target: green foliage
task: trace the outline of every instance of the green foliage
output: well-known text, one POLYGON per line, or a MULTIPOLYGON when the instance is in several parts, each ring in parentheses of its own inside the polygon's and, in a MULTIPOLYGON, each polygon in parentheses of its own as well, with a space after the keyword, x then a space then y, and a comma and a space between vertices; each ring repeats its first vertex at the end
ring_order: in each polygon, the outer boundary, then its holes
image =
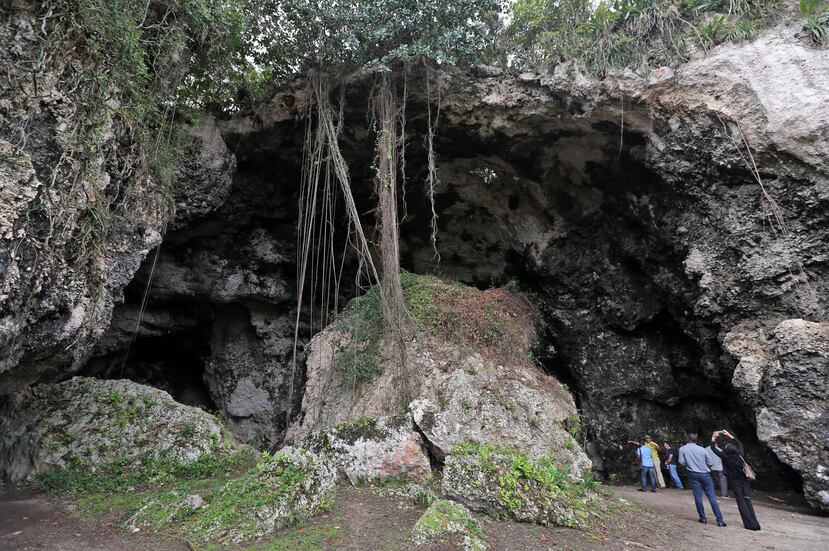
MULTIPOLYGON (((269 541, 243 548, 243 551, 321 551, 328 548, 326 541, 335 538, 340 532, 340 525, 332 524, 320 526, 309 526, 300 524, 281 532, 269 541)), ((217 551, 223 547, 210 545, 207 549, 217 551)))
POLYGON ((817 44, 829 44, 829 1, 825 0, 800 0, 799 4, 799 8, 803 24, 803 30, 812 41, 817 44))
POLYGON ((412 536, 415 542, 438 542, 452 535, 460 535, 468 537, 471 541, 471 549, 486 549, 480 540, 484 535, 481 525, 469 512, 465 507, 457 503, 444 499, 435 499, 415 524, 412 530, 412 536))
POLYGON ((135 513, 134 522, 147 529, 177 533, 194 541, 215 540, 215 536, 225 530, 233 530, 241 541, 261 532, 262 521, 257 512, 273 507, 284 509, 284 514, 277 522, 277 527, 293 525, 331 504, 329 495, 318 501, 304 500, 305 492, 313 492, 319 482, 315 479, 314 464, 307 452, 297 451, 297 455, 289 456, 281 452, 272 456, 266 453, 256 462, 253 452, 247 448, 239 453, 222 453, 204 454, 193 463, 149 461, 139 470, 123 470, 113 467, 93 472, 78 465, 45 471, 37 476, 36 483, 42 490, 76 501, 80 515, 92 518, 114 510, 135 513), (180 505, 185 498, 195 494, 204 498, 204 505, 196 510, 180 505))
POLYGON ((580 419, 577 414, 573 414, 563 421, 563 426, 574 438, 578 439, 582 432, 582 428, 580 419))
POLYGON ((360 0, 349 2, 334 0, 261 0, 255 25, 258 42, 253 50, 258 52, 257 62, 272 69, 274 75, 306 72, 311 69, 348 72, 363 68, 373 71, 388 71, 395 63, 424 55, 442 64, 456 64, 470 61, 491 42, 495 31, 500 0, 453 0, 438 2, 419 0, 360 0))
POLYGON ((345 335, 344 339, 336 345, 334 364, 337 370, 354 385, 370 382, 376 376, 382 372, 383 344, 385 335, 385 325, 378 286, 373 288, 349 303, 336 322, 336 328, 345 335))
POLYGON ((542 68, 563 60, 574 60, 590 72, 602 74, 612 67, 626 67, 635 68, 672 64, 685 60, 694 48, 707 49, 727 39, 738 40, 753 38, 774 13, 776 0, 604 0, 592 9, 590 0, 517 0, 513 9, 513 18, 504 34, 507 49, 514 57, 511 62, 519 67, 542 68))
POLYGON ((267 532, 296 524, 331 505, 331 495, 316 496, 314 492, 321 491, 312 458, 306 452, 298 451, 299 456, 279 452, 275 455, 263 454, 261 461, 245 471, 209 484, 172 486, 148 495, 138 511, 129 522, 154 530, 172 530, 196 542, 209 542, 226 536, 235 541, 245 541, 267 532), (197 492, 204 500, 204 505, 195 510, 180 505, 183 499, 197 492), (275 522, 269 527, 268 517, 275 522))
POLYGON ((464 443, 457 446, 452 455, 460 460, 459 464, 464 465, 464 469, 480 469, 486 478, 497 485, 501 506, 514 513, 526 508, 528 499, 539 499, 558 504, 554 520, 559 525, 577 527, 582 526, 587 515, 585 497, 595 486, 595 482, 576 482, 571 480, 566 470, 560 468, 556 465, 554 452, 540 459, 530 458, 525 452, 511 448, 486 444, 464 443))

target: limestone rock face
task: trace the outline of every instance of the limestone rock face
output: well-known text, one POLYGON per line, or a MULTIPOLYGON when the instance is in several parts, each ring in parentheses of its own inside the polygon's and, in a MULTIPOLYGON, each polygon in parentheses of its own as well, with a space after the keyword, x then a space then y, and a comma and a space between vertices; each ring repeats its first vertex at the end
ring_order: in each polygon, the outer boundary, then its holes
POLYGON ((768 340, 755 332, 731 332, 725 341, 728 351, 739 361, 732 380, 733 385, 756 412, 757 437, 769 446, 779 458, 797 470, 803 477, 804 494, 812 506, 829 511, 829 403, 829 324, 812 322, 799 319, 782 320, 768 340))
POLYGON ((562 463, 575 478, 581 478, 590 472, 591 465, 575 437, 567 429, 574 430, 580 422, 573 398, 556 379, 533 367, 497 364, 483 359, 478 353, 466 356, 461 354, 448 360, 442 347, 418 347, 415 361, 433 367, 419 398, 409 404, 414 421, 430 445, 430 449, 442 460, 451 454, 456 446, 465 442, 487 443, 521 449, 531 457, 541 458, 555 451, 562 463))
MULTIPOLYGON (((414 400, 408 405, 416 429, 437 461, 443 461, 457 445, 466 442, 504 445, 520 449, 537 458, 554 452, 560 465, 575 478, 582 478, 590 472, 590 462, 577 440, 567 430, 569 423, 578 424, 578 414, 571 396, 555 378, 542 373, 529 362, 512 361, 500 363, 437 338, 421 337, 408 345, 406 355, 414 400)), ((306 366, 307 378, 300 419, 288 429, 288 441, 300 442, 314 431, 368 417, 380 417, 393 414, 398 405, 398 378, 390 367, 369 383, 356 385, 337 370, 335 358, 342 334, 333 326, 313 338, 306 366)))
POLYGON ((310 434, 301 441, 301 446, 314 452, 332 465, 354 485, 361 483, 391 478, 403 478, 413 481, 424 481, 431 473, 430 462, 420 435, 416 432, 409 414, 391 417, 369 418, 361 418, 310 434))
MULTIPOLYGON (((728 426, 743 437, 764 484, 793 487, 796 477, 757 436, 755 391, 744 392, 745 385, 761 388, 756 368, 727 354, 728 334, 746 328, 769 335, 785 319, 825 320, 829 311, 829 243, 825 238, 829 224, 829 56, 796 40, 794 26, 764 30, 756 40, 725 44, 676 68, 661 67, 644 74, 620 70, 600 80, 561 66, 546 74, 470 73, 445 72, 442 83, 439 184, 437 188, 439 270, 449 278, 484 286, 516 278, 534 291, 549 331, 544 359, 572 375, 568 383, 578 395, 589 446, 609 479, 636 476, 624 441, 647 434, 678 441, 686 430, 708 431, 728 426), (773 199, 786 221, 785 233, 769 218, 773 199), (752 174, 756 165, 767 196, 752 174)), ((291 120, 306 109, 308 96, 301 82, 248 114, 220 123, 226 141, 243 144, 238 150, 248 163, 269 162, 277 155, 288 168, 300 142, 291 120)), ((435 268, 426 220, 432 215, 426 200, 407 194, 408 219, 401 224, 401 254, 406 268, 422 274, 435 268)), ((357 131, 342 142, 352 168, 371 166, 361 151, 370 146, 357 131)), ((345 113, 351 127, 363 128, 363 107, 345 113)), ((416 100, 407 107, 408 118, 423 119, 426 106, 416 100)), ((365 411, 382 411, 381 403, 364 397, 365 411)), ((407 163, 414 180, 422 177, 417 160, 407 163)), ((348 85, 367 92, 371 85, 356 79, 348 85)))
MULTIPOLYGON (((732 429, 744 440, 763 484, 794 488, 799 470, 812 497, 820 493, 820 471, 787 445, 791 428, 813 426, 826 401, 805 387, 788 397, 811 408, 783 410, 784 372, 816 356, 799 336, 781 356, 776 328, 786 319, 826 323, 829 305, 829 55, 795 40, 796 27, 779 27, 762 32, 756 40, 723 44, 675 69, 664 67, 642 74, 621 70, 599 80, 562 65, 545 74, 447 71, 441 77, 441 125, 435 142, 441 180, 435 191, 441 274, 481 287, 515 280, 533 293, 546 328, 540 361, 566 378, 580 405, 586 444, 607 477, 627 480, 636 474, 625 440, 647 434, 676 441, 687 430, 732 429), (774 204, 786 220, 785 230, 770 215, 774 204)), ((152 181, 117 182, 95 157, 105 194, 129 188, 135 216, 117 218, 94 259, 85 264, 71 261, 71 232, 60 232, 48 247, 19 233, 45 230, 44 219, 27 226, 26 215, 48 199, 50 168, 64 149, 62 124, 71 129, 75 112, 53 77, 40 81, 41 95, 0 89, 0 158, 19 142, 19 121, 27 120, 27 150, 14 152, 14 163, 0 163, 0 395, 21 388, 48 371, 61 378, 75 372, 117 377, 137 327, 137 335, 125 368, 131 379, 142 380, 146 373, 180 373, 182 360, 190 360, 208 401, 225 412, 236 436, 259 447, 279 446, 302 393, 303 372, 293 369, 296 272, 294 252, 304 127, 296 122, 308 109, 307 83, 297 80, 268 102, 215 125, 237 160, 232 180, 221 173, 234 165, 207 120, 193 142, 207 153, 189 155, 177 199, 179 214, 159 253, 136 265, 159 243, 171 212, 152 181), (110 328, 89 351, 109 323, 111 309, 132 277, 110 328), (146 290, 150 299, 141 322, 137 316, 146 290), (189 162, 210 160, 200 169, 189 162), (151 354, 166 347, 166 358, 151 354)), ((308 403, 303 406, 297 436, 364 416, 376 418, 401 413, 390 397, 396 381, 380 377, 367 392, 318 369, 337 342, 329 333, 310 346, 308 403)), ((442 372, 429 376, 422 398, 444 410, 433 432, 436 458, 466 432, 477 433, 462 405, 502 395, 491 391, 469 392, 467 382, 490 384, 458 367, 475 355, 448 348, 434 362, 442 372)), ((400 232, 404 268, 422 274, 435 270, 428 199, 410 190, 400 232)), ((341 147, 354 175, 370 174, 373 142, 360 101, 349 101, 344 108, 341 147)), ((31 20, 15 15, 0 37, 0 65, 13 69, 32 56, 37 34, 31 20)), ((86 181, 74 194, 68 213, 75 215, 100 206, 86 181)), ((508 415, 488 400, 487 431, 497 435, 501 418, 531 419, 520 407, 508 415)), ((408 148, 408 179, 423 182, 426 158, 418 148, 408 148)), ((429 115, 417 91, 406 106, 413 133, 429 115)), ((358 76, 349 81, 350 98, 369 98, 372 82, 358 76)), ((354 186, 360 213, 372 209, 371 186, 354 186)), ((116 124, 107 148, 130 147, 129 135, 116 124)), ((301 326, 298 352, 320 328, 301 326)), ((536 391, 528 391, 516 401, 530 412, 536 391)), ((509 368, 504 377, 546 387, 509 368)), ((412 362, 430 362, 427 350, 411 349, 412 362)), ((533 426, 519 431, 524 442, 535 439, 533 426)), ((176 399, 195 393, 170 384, 176 399)), ((415 71, 410 81, 415 88, 424 80, 415 71)), ((31 78, 14 73, 27 87, 31 78)))
POLYGON ((213 211, 225 202, 229 194, 236 165, 236 158, 228 149, 213 118, 205 114, 200 117, 196 125, 185 127, 192 141, 182 156, 181 162, 177 168, 177 179, 184 184, 176 187, 175 214, 171 222, 171 229, 186 227, 213 211))
POLYGON ((0 477, 16 482, 47 468, 74 465, 92 469, 118 464, 125 467, 140 468, 145 459, 184 463, 196 461, 200 456, 233 444, 227 432, 213 416, 200 409, 176 403, 166 392, 124 380, 104 380, 76 377, 60 384, 41 384, 8 397, 0 407, 0 477))
POLYGON ((0 243, 0 395, 6 395, 33 383, 46 371, 64 372, 74 363, 82 363, 97 338, 107 329, 114 304, 150 250, 159 244, 172 209, 159 182, 150 175, 143 150, 128 125, 114 115, 119 105, 109 105, 94 138, 73 133, 84 126, 86 101, 73 93, 74 79, 66 73, 97 73, 103 69, 80 48, 61 42, 55 47, 68 50, 42 54, 50 60, 39 69, 35 80, 25 66, 39 55, 42 40, 41 25, 26 5, 0 12, 0 70, 5 76, 0 83, 0 243), (97 144, 87 148, 87 140, 97 144))

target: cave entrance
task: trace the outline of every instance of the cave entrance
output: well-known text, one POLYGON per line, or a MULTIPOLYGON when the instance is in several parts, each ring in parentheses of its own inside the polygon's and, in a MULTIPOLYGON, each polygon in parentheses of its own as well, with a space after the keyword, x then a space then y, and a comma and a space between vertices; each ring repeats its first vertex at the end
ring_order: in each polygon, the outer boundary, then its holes
POLYGON ((97 378, 112 379, 126 379, 166 391, 178 402, 212 412, 217 409, 204 380, 207 343, 199 330, 175 332, 157 336, 139 336, 128 347, 90 360, 80 374, 97 378))

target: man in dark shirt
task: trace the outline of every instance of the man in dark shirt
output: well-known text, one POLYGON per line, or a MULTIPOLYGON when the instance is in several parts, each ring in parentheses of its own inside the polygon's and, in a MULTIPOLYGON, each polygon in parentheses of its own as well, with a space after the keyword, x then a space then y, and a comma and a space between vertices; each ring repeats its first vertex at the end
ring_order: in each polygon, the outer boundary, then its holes
POLYGON ((683 486, 679 476, 677 468, 678 464, 678 453, 676 449, 672 447, 668 441, 664 441, 663 446, 665 450, 665 461, 670 475, 677 489, 683 489, 683 486))

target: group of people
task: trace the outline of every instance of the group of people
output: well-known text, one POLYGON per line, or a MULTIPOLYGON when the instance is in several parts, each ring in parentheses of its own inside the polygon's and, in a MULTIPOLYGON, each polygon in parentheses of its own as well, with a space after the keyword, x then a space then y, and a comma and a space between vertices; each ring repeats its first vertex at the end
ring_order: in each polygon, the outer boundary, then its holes
MULTIPOLYGON (((675 487, 679 489, 685 489, 677 467, 684 466, 693 495, 700 523, 708 524, 702 496, 706 496, 719 526, 726 526, 715 491, 715 480, 723 498, 728 498, 729 486, 734 496, 745 528, 751 530, 760 530, 751 499, 750 481, 746 476, 746 465, 743 444, 727 430, 712 432, 710 445, 706 447, 699 446, 697 433, 687 433, 685 444, 677 450, 667 440, 663 442, 664 463, 675 487)), ((641 467, 641 487, 639 491, 646 492, 649 486, 651 492, 656 492, 657 487, 666 487, 661 467, 660 446, 649 436, 645 436, 643 442, 632 440, 628 442, 636 447, 636 455, 641 467)))

